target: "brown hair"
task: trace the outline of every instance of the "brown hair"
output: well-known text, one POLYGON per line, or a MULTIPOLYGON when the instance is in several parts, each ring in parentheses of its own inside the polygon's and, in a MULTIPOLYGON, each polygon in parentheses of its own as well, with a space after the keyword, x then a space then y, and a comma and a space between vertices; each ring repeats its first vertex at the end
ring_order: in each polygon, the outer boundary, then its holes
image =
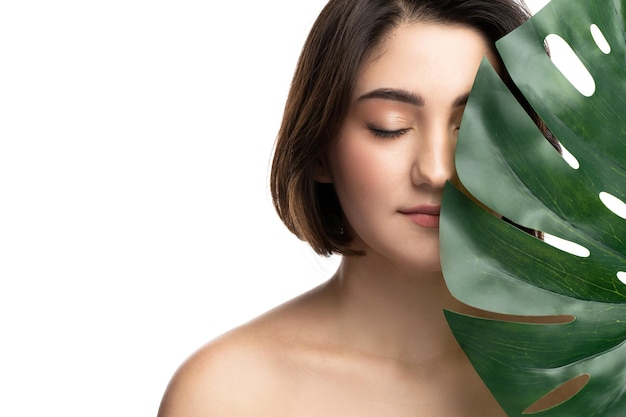
MULTIPOLYGON (((495 56, 499 59, 494 42, 530 18, 529 12, 515 0, 330 0, 317 18, 303 47, 292 82, 275 146, 270 176, 270 189, 277 213, 289 230, 302 240, 307 241, 318 254, 359 254, 348 247, 352 237, 343 231, 343 214, 332 184, 320 183, 314 180, 316 168, 326 153, 332 140, 337 137, 349 107, 353 87, 361 64, 369 51, 374 47, 394 28, 405 22, 424 21, 467 25, 480 31, 490 43, 495 56)), ((532 110, 506 74, 502 77, 526 109, 532 114, 532 110)))

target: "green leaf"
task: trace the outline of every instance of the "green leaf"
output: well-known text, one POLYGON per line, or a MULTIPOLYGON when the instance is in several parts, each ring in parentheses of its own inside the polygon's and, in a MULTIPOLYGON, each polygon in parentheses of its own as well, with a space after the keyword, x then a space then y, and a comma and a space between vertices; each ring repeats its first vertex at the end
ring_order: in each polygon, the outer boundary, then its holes
POLYGON ((444 276, 452 294, 465 303, 488 311, 523 316, 571 316, 572 320, 555 324, 500 321, 446 312, 450 327, 481 377, 509 416, 528 415, 528 408, 551 391, 579 376, 589 376, 588 382, 576 395, 564 402, 533 414, 539 416, 575 416, 623 417, 626 413, 626 286, 617 275, 626 271, 626 220, 609 210, 599 197, 606 192, 626 202, 626 63, 625 18, 626 0, 553 0, 533 18, 497 43, 497 47, 514 82, 560 142, 576 157, 580 166, 575 170, 553 149, 486 60, 481 64, 462 122, 456 154, 457 171, 462 184, 479 202, 514 222, 575 243, 589 250, 589 257, 577 256, 556 248, 524 232, 482 209, 449 183, 445 188, 441 220, 441 253, 444 276), (545 37, 555 33, 567 41, 595 80, 595 92, 589 97, 580 94, 554 65, 544 50, 545 37), (612 49, 605 55, 589 32, 592 23, 598 26, 612 49))

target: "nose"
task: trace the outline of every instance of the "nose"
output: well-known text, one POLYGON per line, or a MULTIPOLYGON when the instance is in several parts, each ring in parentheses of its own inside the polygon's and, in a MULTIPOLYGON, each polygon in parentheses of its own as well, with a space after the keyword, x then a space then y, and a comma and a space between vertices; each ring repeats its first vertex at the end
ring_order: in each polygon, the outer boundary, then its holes
POLYGON ((414 149, 413 161, 411 175, 413 184, 417 187, 425 187, 439 190, 443 188, 447 180, 452 180, 456 175, 454 160, 457 134, 455 130, 447 127, 433 128, 417 140, 414 149))

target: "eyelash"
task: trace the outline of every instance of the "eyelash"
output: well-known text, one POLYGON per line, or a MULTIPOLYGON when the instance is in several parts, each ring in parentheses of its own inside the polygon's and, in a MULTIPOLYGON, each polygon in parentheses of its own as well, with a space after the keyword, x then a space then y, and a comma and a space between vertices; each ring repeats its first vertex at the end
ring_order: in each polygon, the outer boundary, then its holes
POLYGON ((411 129, 387 130, 381 129, 376 127, 372 125, 368 125, 368 129, 376 136, 382 138, 389 139, 393 139, 401 136, 411 129))

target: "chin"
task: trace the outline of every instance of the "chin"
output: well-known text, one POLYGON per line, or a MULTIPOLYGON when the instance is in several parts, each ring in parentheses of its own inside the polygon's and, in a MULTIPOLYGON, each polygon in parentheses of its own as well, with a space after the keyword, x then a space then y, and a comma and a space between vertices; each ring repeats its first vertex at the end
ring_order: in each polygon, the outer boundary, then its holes
POLYGON ((399 263, 403 265, 407 268, 414 272, 419 273, 441 273, 442 271, 438 250, 435 256, 430 256, 426 257, 422 256, 416 257, 414 253, 399 260, 399 263))

